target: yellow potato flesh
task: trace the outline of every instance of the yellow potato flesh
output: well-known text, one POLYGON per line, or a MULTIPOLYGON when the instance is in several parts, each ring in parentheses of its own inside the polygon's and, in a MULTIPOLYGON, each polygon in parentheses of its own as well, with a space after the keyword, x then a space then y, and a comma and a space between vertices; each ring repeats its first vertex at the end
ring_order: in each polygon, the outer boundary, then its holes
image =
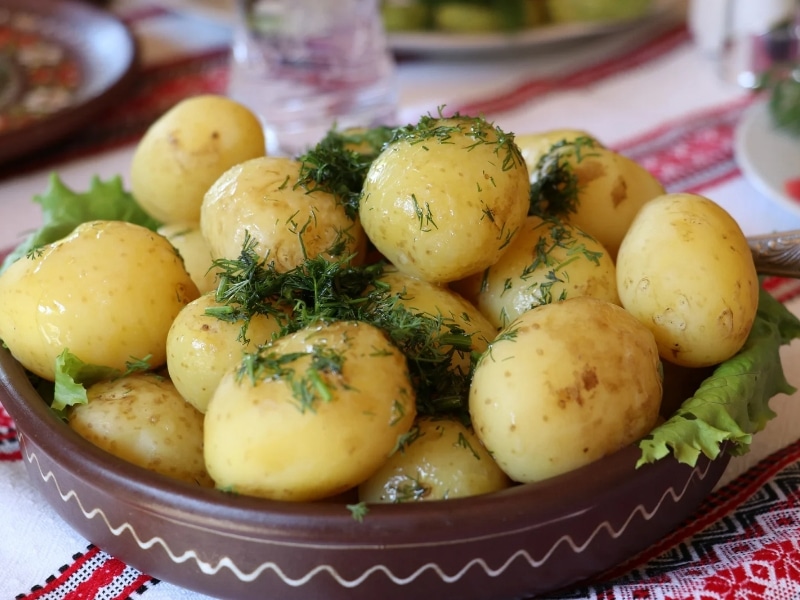
POLYGON ((359 486, 359 500, 374 503, 391 503, 440 500, 490 493, 507 487, 512 483, 471 430, 459 421, 451 419, 420 418, 417 423, 409 441, 389 458, 373 476, 359 486))
POLYGON ((201 229, 214 258, 236 259, 240 256, 247 232, 257 243, 256 251, 275 265, 280 272, 291 270, 306 259, 320 256, 345 256, 356 253, 356 263, 363 259, 366 246, 366 237, 359 222, 351 220, 346 214, 344 208, 333 195, 319 190, 311 192, 295 185, 299 177, 300 162, 284 157, 262 157, 242 163, 225 172, 209 189, 203 201, 200 221, 201 229))
POLYGON ((541 306, 524 313, 498 336, 476 366, 469 399, 469 408, 475 431, 502 469, 516 482, 539 481, 586 465, 618 450, 642 437, 655 425, 661 403, 662 387, 656 343, 650 331, 620 306, 590 297, 578 297, 541 306))
POLYGON ((0 277, 0 337, 23 366, 46 379, 54 380, 55 358, 67 349, 86 363, 108 366, 123 371, 130 360, 149 357, 149 364, 154 367, 164 364, 166 357, 166 337, 173 320, 183 307, 198 296, 198 291, 174 248, 164 237, 143 227, 119 221, 92 221, 79 226, 71 235, 42 249, 32 257, 25 257, 12 264, 0 277))
POLYGON ((206 472, 203 454, 203 416, 184 400, 169 380, 163 377, 148 373, 131 375, 118 379, 93 385, 87 391, 88 403, 74 406, 68 413, 69 426, 89 442, 126 461, 173 478, 210 487, 214 484, 206 472))
POLYGON ((205 309, 221 307, 220 303, 216 302, 212 292, 192 301, 177 315, 170 328, 166 343, 168 371, 175 386, 184 398, 198 410, 204 412, 222 376, 229 370, 240 363, 243 353, 255 350, 258 345, 268 343, 280 329, 280 323, 273 317, 259 314, 252 316, 245 331, 242 321, 229 322, 207 314, 205 309))
POLYGON ((529 182, 525 163, 511 137, 500 141, 494 129, 486 127, 481 132, 482 138, 474 137, 470 130, 471 120, 442 120, 438 126, 449 130, 445 141, 435 137, 421 141, 399 140, 389 145, 372 164, 367 174, 361 198, 360 213, 363 226, 369 238, 380 252, 401 271, 434 283, 451 282, 481 270, 497 261, 524 220, 529 206, 529 182))
POLYGON ((216 179, 229 168, 246 160, 264 155, 266 151, 263 129, 257 117, 244 106, 223 96, 199 95, 179 102, 152 124, 136 147, 131 164, 131 192, 144 210, 163 223, 198 222, 203 196, 216 179))
POLYGON ((623 306, 645 324, 655 336, 662 358, 680 365, 692 367, 709 366, 723 361, 735 354, 744 344, 754 321, 758 303, 758 278, 747 241, 737 222, 720 206, 707 198, 692 194, 667 194, 647 204, 640 212, 626 236, 617 259, 618 289, 623 306))
POLYGON ((285 364, 293 374, 281 377, 265 374, 252 380, 248 377, 238 378, 233 371, 223 377, 208 406, 205 418, 205 455, 207 468, 217 487, 243 494, 289 501, 308 501, 330 497, 356 486, 376 471, 411 427, 416 414, 415 399, 404 357, 378 329, 367 324, 341 321, 304 330, 279 339, 269 347, 276 357, 292 357, 295 352, 303 354, 285 364), (315 397, 310 404, 302 403, 291 383, 302 384, 318 377, 331 398, 315 397), (343 358, 339 372, 311 368, 311 354, 315 349, 333 353, 343 358))
POLYGON ((466 291, 467 297, 474 297, 478 307, 496 328, 504 327, 525 311, 548 302, 579 296, 590 296, 618 304, 615 265, 608 252, 597 240, 570 224, 557 221, 548 221, 535 216, 530 216, 503 256, 484 272, 472 276, 459 284, 457 289, 466 291))

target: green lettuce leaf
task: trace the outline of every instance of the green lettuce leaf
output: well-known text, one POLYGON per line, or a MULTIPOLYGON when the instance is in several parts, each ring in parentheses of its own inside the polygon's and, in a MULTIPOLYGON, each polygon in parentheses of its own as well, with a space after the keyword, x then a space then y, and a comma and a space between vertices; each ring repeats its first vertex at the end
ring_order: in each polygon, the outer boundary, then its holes
POLYGON ((786 380, 780 358, 780 346, 800 336, 800 321, 783 305, 762 289, 760 293, 758 313, 747 341, 742 349, 732 358, 719 365, 709 377, 703 381, 693 396, 683 402, 679 409, 666 421, 641 440, 639 447, 643 451, 637 466, 659 460, 672 452, 678 461, 694 466, 701 453, 712 459, 718 456, 724 442, 728 442, 729 451, 735 455, 747 453, 753 434, 761 430, 775 414, 769 406, 770 399, 779 393, 792 394, 795 390, 786 380))
POLYGON ((94 220, 117 220, 126 221, 144 226, 155 231, 161 224, 144 212, 130 193, 124 190, 122 180, 118 175, 104 182, 97 177, 92 178, 88 192, 77 193, 65 185, 57 174, 51 174, 45 193, 34 196, 33 200, 42 206, 43 225, 32 233, 6 257, 0 269, 1 274, 8 266, 34 249, 56 241, 68 235, 81 223, 94 220))

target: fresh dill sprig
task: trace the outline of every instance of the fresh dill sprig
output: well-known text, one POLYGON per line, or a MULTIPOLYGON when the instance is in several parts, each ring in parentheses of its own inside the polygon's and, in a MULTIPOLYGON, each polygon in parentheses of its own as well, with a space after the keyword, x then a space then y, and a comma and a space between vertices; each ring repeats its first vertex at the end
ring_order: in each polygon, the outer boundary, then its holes
MULTIPOLYGON (((322 255, 304 260, 300 265, 286 272, 278 272, 273 264, 257 254, 255 241, 247 236, 238 260, 220 259, 213 263, 220 272, 216 298, 221 305, 205 312, 224 320, 248 322, 256 313, 274 316, 280 326, 279 337, 316 324, 337 321, 362 321, 382 329, 393 344, 406 356, 411 380, 417 395, 417 412, 421 415, 454 415, 468 423, 467 400, 473 362, 471 337, 452 317, 411 311, 403 303, 405 292, 394 292, 380 278, 386 268, 383 263, 355 267, 348 258, 330 259, 322 255), (456 359, 469 356, 469 368, 458 367, 456 359)), ((267 346, 248 359, 245 371, 254 378, 271 372, 291 379, 290 364, 275 364, 267 346)), ((301 404, 308 389, 302 386, 295 393, 301 404)))
POLYGON ((392 128, 382 126, 364 130, 330 130, 322 140, 313 148, 299 157, 301 163, 300 174, 297 184, 310 191, 321 190, 333 194, 345 209, 346 213, 351 219, 355 219, 358 213, 359 198, 367 172, 371 164, 394 134, 392 128))
POLYGON ((553 145, 538 161, 531 175, 530 205, 529 214, 543 217, 554 216, 565 217, 576 211, 579 201, 579 182, 572 163, 578 164, 598 146, 595 140, 585 135, 570 141, 563 140, 553 145))

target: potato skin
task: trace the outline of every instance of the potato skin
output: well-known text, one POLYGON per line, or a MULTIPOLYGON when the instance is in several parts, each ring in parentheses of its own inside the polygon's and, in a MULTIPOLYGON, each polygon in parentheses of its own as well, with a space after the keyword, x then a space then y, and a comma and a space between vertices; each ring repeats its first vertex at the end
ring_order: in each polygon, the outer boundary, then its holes
POLYGON ((448 283, 479 271, 496 262, 525 218, 529 205, 529 183, 527 169, 512 136, 503 137, 493 128, 475 119, 455 118, 435 121, 429 125, 430 131, 447 131, 446 139, 422 133, 418 139, 400 139, 388 145, 372 164, 367 174, 360 202, 360 214, 365 231, 378 250, 401 271, 434 283, 448 283), (471 133, 472 127, 480 128, 478 135, 471 133))
POLYGON ((34 256, 16 261, 0 277, 0 336, 18 361, 29 370, 46 379, 54 380, 55 358, 66 349, 87 363, 106 366, 125 371, 127 362, 133 358, 142 359, 148 356, 151 367, 163 365, 166 359, 166 337, 173 320, 183 307, 200 295, 174 248, 164 237, 141 226, 119 221, 91 221, 81 225, 69 236, 44 248, 34 256))
POLYGON ((710 199, 694 194, 668 194, 651 201, 639 213, 626 236, 617 259, 618 289, 623 306, 645 324, 654 334, 663 359, 683 366, 698 367, 714 365, 729 358, 743 346, 754 321, 758 305, 758 278, 748 242, 738 224, 724 209, 710 199))
POLYGON ((213 261, 210 250, 200 229, 199 223, 189 223, 179 222, 159 227, 158 233, 166 237, 178 251, 183 259, 187 270, 198 289, 199 293, 203 294, 216 288, 217 282, 216 275, 217 269, 212 265, 213 261))
POLYGON ((184 307, 172 323, 166 341, 167 365, 171 380, 183 397, 198 410, 204 413, 216 387, 225 373, 240 363, 244 352, 254 351, 258 345, 268 343, 280 330, 280 324, 275 318, 264 315, 255 315, 251 318, 246 331, 246 339, 239 339, 244 322, 229 322, 207 314, 205 309, 222 306, 216 301, 213 292, 201 296, 184 307))
POLYGON ((511 486, 511 481, 499 467, 471 429, 456 419, 423 417, 418 419, 409 441, 383 464, 377 472, 359 486, 359 501, 375 503, 396 503, 441 500, 478 495, 493 492, 511 486))
POLYGON ((388 340, 382 331, 365 323, 340 321, 305 329, 277 340, 263 351, 288 360, 285 364, 294 373, 289 376, 278 376, 268 369, 254 378, 240 378, 234 370, 223 377, 208 406, 205 418, 205 458, 207 467, 218 488, 242 494, 288 501, 310 501, 333 496, 356 486, 380 467, 398 443, 400 437, 409 431, 416 415, 415 399, 404 356, 388 340), (314 375, 310 353, 321 350, 343 357, 340 370, 315 370, 330 393, 330 399, 317 398, 303 410, 291 385, 314 375), (301 357, 291 358, 295 353, 304 353, 301 357))
POLYGON ((615 265, 607 250, 594 238, 569 223, 530 216, 499 261, 484 271, 458 283, 457 288, 473 301, 493 325, 498 328, 504 327, 525 311, 548 302, 584 295, 619 304, 615 265))
POLYGON ((210 188, 203 199, 200 221, 201 229, 214 258, 238 259, 247 233, 258 243, 255 251, 273 263, 279 272, 288 271, 300 264, 306 257, 311 258, 321 255, 332 257, 331 249, 342 241, 338 257, 357 253, 356 264, 363 259, 366 247, 366 236, 358 220, 354 221, 347 216, 344 208, 333 195, 321 190, 310 192, 294 185, 298 181, 301 163, 285 157, 261 157, 236 165, 220 176, 210 188))
POLYGON ((205 469, 203 454, 203 416, 184 401, 169 379, 150 373, 137 373, 114 380, 95 384, 87 390, 88 403, 74 406, 68 413, 68 424, 74 431, 93 444, 122 459, 147 469, 176 479, 209 487, 213 484, 205 469))
POLYGON ((596 138, 586 131, 577 129, 555 129, 515 136, 515 141, 526 163, 529 173, 535 169, 541 157, 551 151, 554 145, 572 142, 582 138, 590 140, 598 147, 603 146, 596 138))
POLYGON ((146 212, 163 223, 199 221, 201 204, 204 194, 215 180, 230 167, 246 160, 264 155, 266 151, 263 129, 257 117, 243 105, 223 96, 213 95, 199 95, 180 101, 150 126, 136 147, 131 163, 130 183, 133 196, 146 212))
POLYGON ((662 395, 660 364, 655 341, 649 330, 621 307, 598 299, 583 296, 537 307, 524 313, 498 336, 476 366, 470 392, 469 407, 475 431, 502 469, 516 482, 530 482, 542 480, 583 466, 614 452, 635 441, 651 430, 657 421, 662 395))

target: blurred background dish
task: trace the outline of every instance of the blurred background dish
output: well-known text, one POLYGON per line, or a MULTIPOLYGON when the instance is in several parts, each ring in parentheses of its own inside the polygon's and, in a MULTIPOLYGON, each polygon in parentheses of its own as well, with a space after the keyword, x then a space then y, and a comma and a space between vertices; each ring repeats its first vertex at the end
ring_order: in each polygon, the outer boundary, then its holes
POLYGON ((113 104, 132 81, 136 59, 136 48, 132 37, 126 26, 109 13, 84 2, 69 0, 4 0, 0 9, 0 162, 11 160, 58 141, 96 117, 99 111, 113 104))
POLYGON ((800 178, 800 139, 777 127, 772 120, 768 102, 759 102, 749 108, 737 127, 734 147, 736 160, 745 178, 768 199, 799 216, 800 214, 800 199, 795 198, 787 192, 787 183, 800 178))

